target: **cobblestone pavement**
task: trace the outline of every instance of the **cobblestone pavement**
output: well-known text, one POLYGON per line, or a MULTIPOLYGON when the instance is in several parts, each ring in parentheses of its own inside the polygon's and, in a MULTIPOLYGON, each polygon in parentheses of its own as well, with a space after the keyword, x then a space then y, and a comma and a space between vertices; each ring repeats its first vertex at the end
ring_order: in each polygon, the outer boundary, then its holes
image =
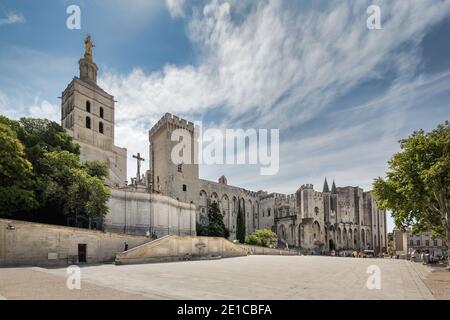
POLYGON ((430 268, 403 260, 347 258, 310 256, 250 256, 210 261, 198 261, 156 264, 128 265, 119 266, 111 265, 89 265, 82 267, 82 283, 81 290, 67 290, 66 285, 66 268, 12 268, 0 269, 0 295, 10 299, 239 299, 434 299, 432 294, 422 279, 430 275, 430 268), (370 266, 378 266, 381 277, 381 289, 368 289, 366 283, 371 274, 367 273, 370 266))

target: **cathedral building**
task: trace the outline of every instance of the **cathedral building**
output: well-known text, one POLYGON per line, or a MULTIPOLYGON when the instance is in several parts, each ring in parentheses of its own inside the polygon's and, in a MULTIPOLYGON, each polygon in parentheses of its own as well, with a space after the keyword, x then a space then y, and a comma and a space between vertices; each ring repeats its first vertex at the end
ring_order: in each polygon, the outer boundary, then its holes
MULTIPOLYGON (((277 233, 280 246, 295 247, 305 251, 317 253, 343 249, 373 249, 376 253, 386 251, 386 213, 377 206, 374 196, 358 187, 336 187, 334 180, 330 189, 326 178, 322 192, 316 191, 312 184, 304 184, 293 194, 270 193, 263 191, 254 191, 230 185, 226 177, 221 176, 217 182, 200 179, 198 162, 195 158, 198 146, 193 123, 167 113, 149 130, 149 166, 144 179, 138 174, 131 184, 126 183, 127 161, 127 150, 114 144, 114 128, 115 104, 114 97, 97 86, 97 68, 92 56, 92 43, 89 35, 85 41, 85 56, 79 61, 80 76, 73 79, 62 94, 61 113, 61 124, 81 147, 81 160, 103 160, 108 164, 110 176, 106 184, 112 189, 112 196, 109 202, 110 209, 103 222, 103 229, 108 231, 161 236, 169 234, 196 235, 196 224, 204 225, 208 224, 208 208, 213 201, 218 204, 231 239, 235 239, 238 227, 238 213, 241 212, 245 233, 249 234, 258 229, 270 229, 277 233), (171 139, 172 133, 178 129, 183 129, 189 133, 190 140, 186 141, 191 157, 189 163, 174 164, 170 155, 178 142, 171 139)), ((136 157, 140 161, 139 153, 136 157)))
MULTIPOLYGON (((158 236, 158 237, 169 234, 182 235, 196 235, 195 206, 157 193, 150 193, 139 175, 131 183, 127 182, 127 149, 115 146, 114 137, 115 115, 115 101, 113 96, 106 92, 97 85, 97 73, 98 69, 93 58, 93 45, 89 35, 85 40, 85 49, 84 58, 79 60, 79 77, 74 77, 62 94, 61 109, 61 124, 80 146, 80 160, 85 161, 101 161, 106 163, 109 169, 109 176, 105 183, 111 190, 111 197, 108 203, 109 211, 99 223, 102 230, 107 231, 139 235, 158 236)), ((141 159, 138 153, 137 158, 141 159)))
POLYGON ((330 189, 326 178, 322 192, 315 191, 312 184, 304 184, 293 194, 268 193, 264 191, 253 191, 228 184, 227 178, 222 176, 215 182, 199 178, 199 168, 196 159, 192 158, 190 164, 173 164, 170 153, 177 142, 170 140, 175 129, 186 129, 190 134, 191 157, 195 156, 194 150, 198 148, 193 123, 168 113, 166 113, 149 132, 150 150, 150 169, 148 173, 148 181, 151 192, 158 193, 196 205, 196 221, 203 226, 208 223, 208 206, 213 202, 217 203, 222 213, 225 225, 229 230, 232 239, 236 237, 239 206, 243 212, 246 235, 258 229, 270 229, 277 233, 280 245, 299 248, 306 251, 319 253, 334 250, 359 250, 372 249, 377 253, 386 251, 387 246, 386 213, 378 207, 372 194, 358 187, 336 187, 334 180, 330 189))

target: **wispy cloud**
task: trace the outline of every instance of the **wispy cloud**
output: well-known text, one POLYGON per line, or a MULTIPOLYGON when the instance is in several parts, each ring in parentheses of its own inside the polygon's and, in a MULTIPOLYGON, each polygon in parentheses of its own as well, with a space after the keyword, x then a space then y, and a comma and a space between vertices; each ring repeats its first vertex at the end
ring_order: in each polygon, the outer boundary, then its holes
POLYGON ((57 105, 48 101, 37 96, 32 97, 26 96, 16 97, 12 98, 0 90, 0 114, 8 117, 13 119, 17 119, 23 117, 41 118, 45 118, 59 123, 60 119, 60 107, 57 105))
MULTIPOLYGON (((372 1, 348 1, 330 2, 320 6, 295 6, 288 1, 275 0, 249 1, 170 1, 165 2, 174 17, 183 15, 187 25, 188 36, 201 54, 201 58, 196 65, 177 66, 169 65, 157 72, 146 73, 139 68, 128 74, 105 72, 101 78, 101 85, 116 96, 120 102, 116 113, 119 131, 144 133, 165 112, 172 112, 191 119, 197 119, 213 110, 220 110, 220 116, 210 119, 215 125, 231 127, 266 127, 287 130, 295 128, 304 135, 317 135, 317 130, 309 131, 301 127, 332 112, 337 112, 336 101, 365 83, 373 80, 390 82, 389 87, 383 92, 354 107, 361 108, 371 104, 377 114, 362 121, 351 112, 341 115, 335 114, 336 121, 342 121, 342 126, 356 126, 359 130, 352 134, 362 141, 358 144, 338 138, 343 131, 332 121, 324 119, 321 125, 336 139, 366 153, 374 148, 382 148, 380 141, 371 142, 368 137, 377 128, 378 135, 386 138, 382 142, 394 145, 412 101, 407 94, 402 96, 400 91, 409 93, 413 90, 410 84, 416 79, 416 71, 421 61, 420 42, 429 29, 450 15, 449 1, 377 1, 381 8, 383 30, 367 30, 366 25, 366 10, 372 1), (389 110, 384 102, 391 101, 389 110)), ((325 153, 318 154, 315 146, 308 152, 304 150, 300 158, 282 154, 281 165, 296 167, 294 162, 310 163, 325 163, 325 153)), ((126 134, 118 137, 119 142, 133 152, 142 152, 148 143, 145 135, 126 134)), ((360 178, 370 183, 373 172, 368 172, 360 178)), ((372 160, 378 165, 386 160, 385 156, 372 160)), ((273 176, 265 179, 267 185, 274 185, 273 176)), ((351 152, 341 158, 354 157, 358 152, 351 152)), ((294 138, 290 135, 284 138, 286 143, 294 138)), ((353 170, 350 168, 341 166, 341 170, 353 170)), ((339 170, 337 166, 329 172, 339 170)))
POLYGON ((166 5, 172 17, 184 17, 185 13, 184 12, 186 0, 165 0, 166 5))
POLYGON ((271 125, 274 120, 286 127, 306 121, 318 114, 336 98, 364 81, 382 76, 387 66, 406 81, 417 65, 416 51, 410 49, 405 53, 398 49, 408 41, 418 43, 427 29, 450 13, 450 7, 443 2, 427 1, 406 2, 402 1, 383 1, 383 12, 388 12, 381 31, 369 31, 365 26, 367 2, 334 2, 323 10, 298 11, 294 12, 287 10, 281 1, 258 1, 243 21, 238 23, 231 18, 233 6, 226 2, 213 1, 195 10, 189 21, 189 36, 205 54, 200 64, 181 67, 167 66, 159 72, 147 74, 138 69, 127 75, 106 73, 102 83, 130 107, 122 113, 122 118, 129 119, 158 114, 165 110, 183 114, 204 112, 209 109, 223 107, 231 123, 247 121, 253 123, 256 117, 259 125, 271 125), (383 61, 393 61, 391 65, 383 65, 383 61), (272 116, 273 112, 279 115, 275 120, 272 116), (245 116, 251 111, 251 119, 245 116))
POLYGON ((5 25, 21 23, 25 23, 25 18, 22 14, 18 13, 9 13, 5 16, 7 17, 0 18, 0 26, 5 25))

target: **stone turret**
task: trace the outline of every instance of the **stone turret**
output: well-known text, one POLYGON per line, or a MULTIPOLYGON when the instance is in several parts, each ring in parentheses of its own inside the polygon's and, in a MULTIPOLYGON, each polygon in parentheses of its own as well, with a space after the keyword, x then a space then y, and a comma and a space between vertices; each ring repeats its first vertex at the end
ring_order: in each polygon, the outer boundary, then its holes
POLYGON ((333 180, 331 192, 333 194, 337 194, 337 189, 336 188, 335 181, 333 180))
POLYGON ((325 179, 323 188, 323 192, 325 193, 329 193, 330 192, 329 188, 326 177, 325 179))

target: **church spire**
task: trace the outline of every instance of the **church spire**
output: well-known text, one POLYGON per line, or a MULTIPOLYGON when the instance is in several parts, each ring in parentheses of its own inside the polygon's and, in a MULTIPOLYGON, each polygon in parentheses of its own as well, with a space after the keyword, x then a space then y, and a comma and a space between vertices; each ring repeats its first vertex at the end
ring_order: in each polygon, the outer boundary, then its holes
POLYGON ((84 58, 79 60, 80 78, 82 80, 96 84, 97 77, 97 73, 98 69, 97 66, 93 60, 93 48, 96 46, 92 42, 91 36, 87 35, 84 41, 85 50, 84 54, 84 58))
POLYGON ((335 181, 333 180, 331 192, 332 194, 336 194, 337 193, 336 188, 335 181))
POLYGON ((323 192, 326 193, 330 192, 326 177, 325 178, 323 189, 323 192))

